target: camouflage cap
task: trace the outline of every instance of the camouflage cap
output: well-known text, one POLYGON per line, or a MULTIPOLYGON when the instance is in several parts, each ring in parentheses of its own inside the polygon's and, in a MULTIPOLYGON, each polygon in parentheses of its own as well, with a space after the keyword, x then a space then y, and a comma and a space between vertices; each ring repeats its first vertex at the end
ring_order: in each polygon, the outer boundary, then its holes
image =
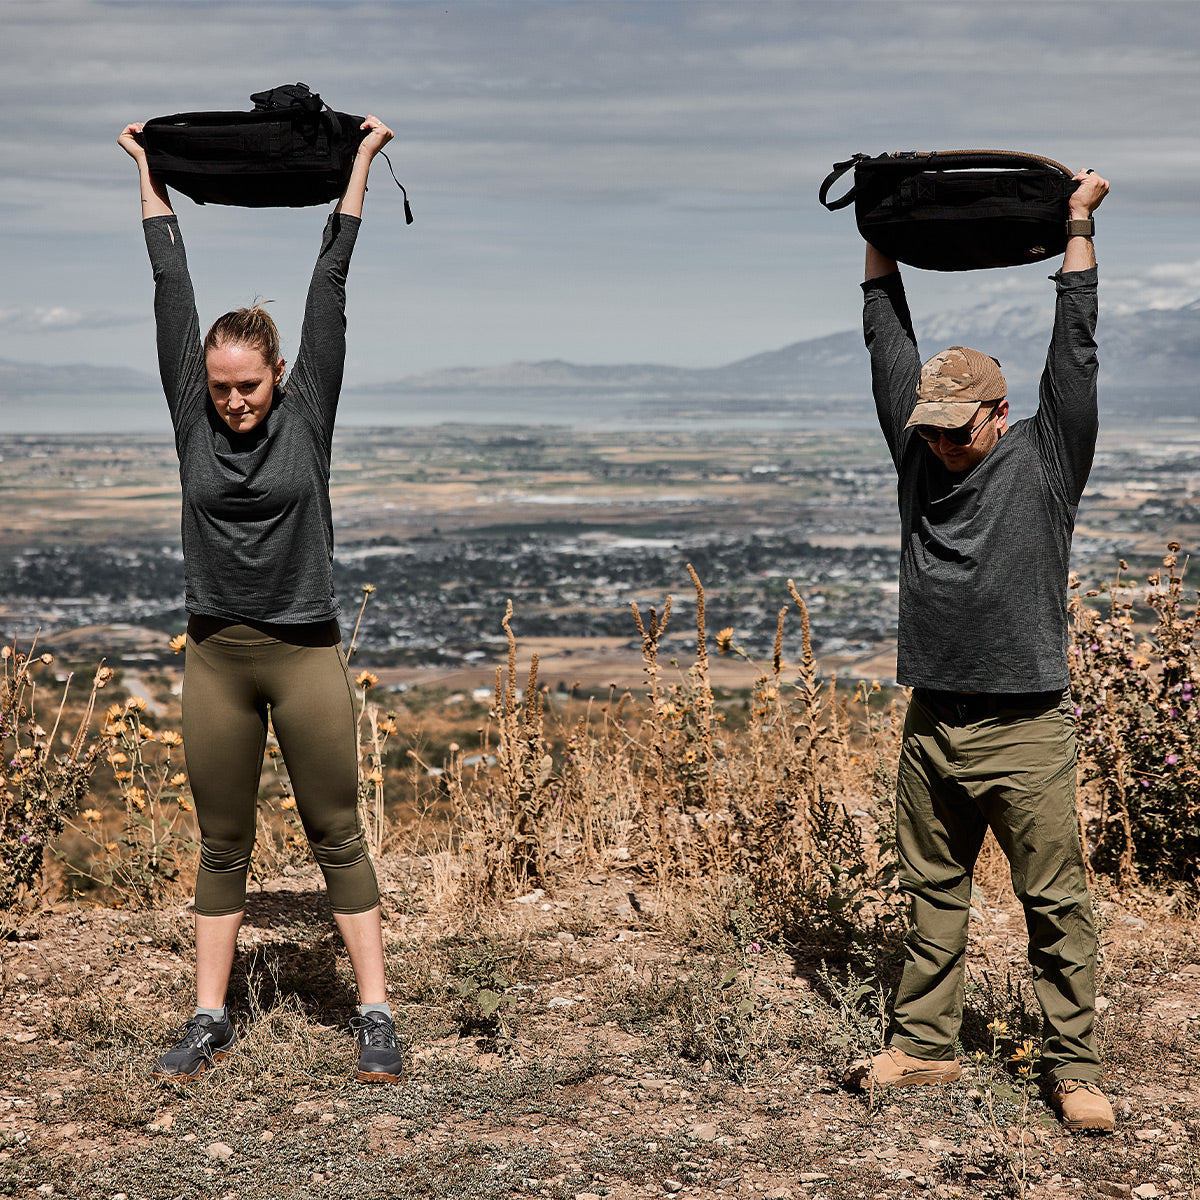
POLYGON ((971 421, 981 404, 999 401, 1007 396, 1007 385, 997 361, 989 356, 967 347, 953 346, 932 357, 923 364, 917 390, 917 403, 906 427, 925 424, 948 428, 960 427, 971 421))

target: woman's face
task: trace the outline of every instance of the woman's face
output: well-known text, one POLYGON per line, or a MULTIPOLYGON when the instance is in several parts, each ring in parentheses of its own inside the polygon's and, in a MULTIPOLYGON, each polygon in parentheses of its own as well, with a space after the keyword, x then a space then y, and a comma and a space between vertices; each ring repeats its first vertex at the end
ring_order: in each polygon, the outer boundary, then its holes
POLYGON ((230 429, 237 433, 248 433, 262 422, 271 407, 275 387, 282 381, 285 365, 282 357, 273 367, 259 348, 240 343, 223 343, 209 350, 205 356, 209 393, 217 412, 230 429))

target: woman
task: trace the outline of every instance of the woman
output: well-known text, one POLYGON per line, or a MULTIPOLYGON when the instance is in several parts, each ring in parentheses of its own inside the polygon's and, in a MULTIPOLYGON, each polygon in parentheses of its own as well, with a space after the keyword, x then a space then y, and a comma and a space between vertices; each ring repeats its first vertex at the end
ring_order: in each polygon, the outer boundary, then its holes
POLYGON ((259 306, 225 314, 202 341, 180 231, 165 186, 150 173, 137 122, 126 127, 117 141, 138 165, 144 233, 153 270, 159 365, 179 453, 188 623, 183 701, 183 728, 188 770, 202 837, 195 907, 197 1010, 153 1069, 156 1078, 194 1079, 233 1048, 238 1037, 225 1005, 255 833, 258 785, 270 715, 310 845, 325 878, 332 909, 356 977, 361 1008, 351 1024, 359 1050, 358 1079, 396 1083, 403 1069, 386 993, 378 885, 361 837, 357 804, 356 704, 342 649, 332 582, 333 535, 328 482, 331 444, 345 356, 345 283, 372 160, 394 134, 371 115, 345 191, 327 222, 309 290, 298 354, 286 385, 278 335, 272 320, 259 306))

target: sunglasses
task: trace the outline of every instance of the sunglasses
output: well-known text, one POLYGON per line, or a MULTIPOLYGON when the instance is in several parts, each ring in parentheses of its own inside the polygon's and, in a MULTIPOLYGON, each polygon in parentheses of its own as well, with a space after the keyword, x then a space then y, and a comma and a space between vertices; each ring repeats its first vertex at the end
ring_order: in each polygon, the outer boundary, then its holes
POLYGON ((978 432, 982 428, 996 415, 997 409, 993 408, 984 420, 973 426, 969 424, 954 428, 947 428, 924 424, 915 426, 915 432, 924 440, 930 443, 937 443, 943 435, 953 446, 964 447, 970 445, 978 432))

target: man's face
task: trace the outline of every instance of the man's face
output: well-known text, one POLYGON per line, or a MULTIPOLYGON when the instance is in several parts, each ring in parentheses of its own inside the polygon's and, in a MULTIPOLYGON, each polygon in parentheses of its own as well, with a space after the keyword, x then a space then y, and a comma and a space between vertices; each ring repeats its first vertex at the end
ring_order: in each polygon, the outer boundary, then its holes
POLYGON ((1005 398, 996 404, 981 407, 967 428, 973 431, 972 439, 965 445, 956 445, 943 435, 935 442, 928 442, 929 449, 951 473, 960 474, 972 469, 987 456, 1007 429, 1008 402, 1005 398))

